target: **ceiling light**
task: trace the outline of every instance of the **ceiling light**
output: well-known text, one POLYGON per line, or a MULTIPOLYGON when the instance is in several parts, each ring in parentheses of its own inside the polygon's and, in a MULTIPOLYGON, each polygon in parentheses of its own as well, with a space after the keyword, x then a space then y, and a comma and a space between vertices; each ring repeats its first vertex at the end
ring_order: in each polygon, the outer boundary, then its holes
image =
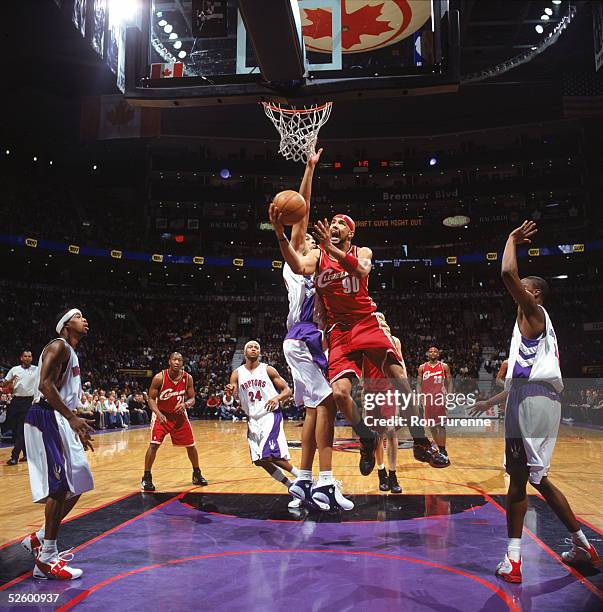
POLYGON ((544 10, 544 11, 547 15, 552 16, 553 14, 553 10, 551 8, 547 7, 544 10))
POLYGON ((166 34, 170 34, 173 30, 173 26, 171 24, 167 24, 163 29, 166 34))
POLYGON ((162 27, 166 26, 168 24, 167 20, 163 19, 161 19, 158 23, 159 26, 162 27))
POLYGON ((546 21, 548 21, 550 19, 549 15, 545 14, 541 15, 541 20, 546 21))
POLYGON ((180 59, 184 59, 187 55, 186 51, 183 50, 179 52, 178 56, 180 59))
POLYGON ((552 4, 556 5, 560 5, 561 4, 561 0, 552 0, 552 4))
POLYGON ((535 29, 538 34, 542 34, 544 31, 544 29, 542 25, 539 24, 535 26, 535 29))
POLYGON ((169 34, 169 39, 172 40, 176 40, 178 37, 177 33, 173 32, 169 34))
POLYGON ((178 50, 179 49, 182 47, 182 41, 178 40, 173 44, 174 48, 178 50))

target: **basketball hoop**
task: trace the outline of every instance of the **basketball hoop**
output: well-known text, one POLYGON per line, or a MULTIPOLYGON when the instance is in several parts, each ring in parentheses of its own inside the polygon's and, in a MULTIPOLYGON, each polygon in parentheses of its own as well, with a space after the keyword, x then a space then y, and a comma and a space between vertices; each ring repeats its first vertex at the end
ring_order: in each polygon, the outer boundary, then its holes
POLYGON ((285 158, 306 163, 315 152, 315 146, 320 128, 326 123, 329 118, 332 107, 332 102, 327 102, 322 105, 315 105, 301 109, 283 106, 277 103, 262 102, 265 113, 275 126, 281 137, 279 151, 285 158))

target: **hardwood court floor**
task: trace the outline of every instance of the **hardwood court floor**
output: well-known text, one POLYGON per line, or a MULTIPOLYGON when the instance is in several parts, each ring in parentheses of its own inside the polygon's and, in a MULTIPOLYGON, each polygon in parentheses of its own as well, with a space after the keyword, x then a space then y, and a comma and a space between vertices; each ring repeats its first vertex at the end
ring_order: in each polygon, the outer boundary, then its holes
MULTIPOLYGON (((460 437, 452 434, 447 445, 453 466, 443 470, 437 470, 413 460, 411 450, 399 450, 398 477, 405 494, 470 494, 474 493, 503 494, 507 491, 502 463, 504 443, 501 436, 460 437)), ((205 491, 224 493, 284 493, 284 488, 261 470, 250 463, 246 437, 246 424, 241 422, 193 421, 193 427, 197 438, 202 472, 210 483, 205 491)), ((583 521, 603 531, 603 510, 600 503, 603 492, 603 476, 600 465, 603 454, 603 432, 583 428, 562 426, 551 468, 551 478, 566 494, 575 511, 583 521)), ((143 468, 143 459, 148 443, 148 428, 102 433, 95 436, 95 452, 89 455, 96 486, 94 491, 83 496, 73 513, 74 517, 109 503, 138 490, 143 468)), ((4 465, 10 454, 10 449, 0 449, 0 496, 3 502, 0 507, 0 545, 16 540, 43 523, 43 506, 31 503, 27 464, 11 467, 4 465)), ((172 447, 167 441, 160 450, 153 471, 154 481, 158 491, 180 492, 191 488, 191 469, 184 449, 172 447)), ((334 452, 334 471, 337 478, 343 480, 344 492, 358 494, 378 492, 376 473, 366 478, 358 474, 358 452, 334 452)), ((288 422, 285 426, 288 441, 300 441, 301 423, 288 422)), ((352 438, 351 429, 339 426, 336 430, 336 439, 352 438)), ((294 465, 299 465, 302 450, 292 447, 291 454, 294 465)), ((316 460, 313 468, 316 476, 318 468, 316 460)))

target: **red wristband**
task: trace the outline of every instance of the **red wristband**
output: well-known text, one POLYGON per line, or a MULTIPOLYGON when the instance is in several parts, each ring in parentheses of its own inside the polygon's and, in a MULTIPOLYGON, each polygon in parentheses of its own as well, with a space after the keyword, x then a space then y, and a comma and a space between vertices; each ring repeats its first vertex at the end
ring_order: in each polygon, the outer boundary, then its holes
POLYGON ((346 270, 350 272, 354 272, 357 270, 359 263, 358 259, 353 255, 351 253, 347 253, 342 261, 342 265, 346 270))

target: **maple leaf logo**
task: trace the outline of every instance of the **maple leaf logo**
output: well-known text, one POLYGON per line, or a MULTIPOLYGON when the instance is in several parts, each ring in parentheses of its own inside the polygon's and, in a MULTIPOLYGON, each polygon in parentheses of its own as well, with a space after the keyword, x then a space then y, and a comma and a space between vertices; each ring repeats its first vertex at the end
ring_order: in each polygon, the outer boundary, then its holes
MULTIPOLYGON (((377 20, 382 14, 384 3, 376 5, 366 4, 354 11, 348 12, 347 3, 343 0, 341 4, 342 46, 344 50, 350 50, 353 46, 361 43, 361 35, 376 36, 386 32, 394 31, 389 22, 377 20)), ((303 35, 315 39, 332 36, 332 13, 324 9, 305 9, 306 18, 313 23, 302 27, 303 35)))
POLYGON ((161 73, 163 78, 167 78, 171 76, 172 74, 172 73, 171 69, 167 68, 164 68, 161 73))
POLYGON ((122 126, 127 124, 134 118, 135 112, 123 99, 107 113, 107 119, 110 124, 114 126, 122 126))

